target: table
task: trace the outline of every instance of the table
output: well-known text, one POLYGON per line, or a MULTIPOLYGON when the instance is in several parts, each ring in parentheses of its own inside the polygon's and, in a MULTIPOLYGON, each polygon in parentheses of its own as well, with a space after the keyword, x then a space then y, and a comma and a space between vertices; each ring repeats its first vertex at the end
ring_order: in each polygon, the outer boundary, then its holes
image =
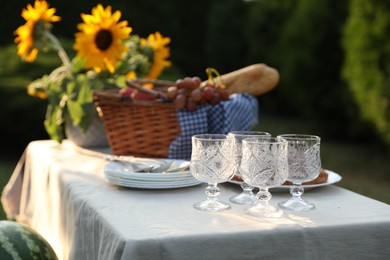
MULTIPOLYGON (((390 259, 390 205, 371 199, 334 185, 314 189, 305 193, 304 197, 317 205, 316 210, 305 212, 285 212, 280 219, 257 219, 246 215, 243 211, 246 206, 232 204, 232 210, 216 213, 204 212, 193 209, 192 203, 204 199, 204 184, 187 188, 164 190, 152 190, 132 189, 114 186, 105 181, 103 167, 107 162, 101 158, 86 155, 78 152, 74 145, 67 141, 60 145, 52 141, 43 140, 31 142, 26 149, 2 195, 2 202, 5 210, 10 218, 16 217, 18 221, 26 223, 39 232, 50 242, 60 259, 238 259, 266 259, 270 258, 285 259, 390 259)), ((221 199, 226 200, 241 190, 238 186, 230 183, 221 184, 221 199)), ((289 197, 289 193, 273 193, 272 205, 289 197)))

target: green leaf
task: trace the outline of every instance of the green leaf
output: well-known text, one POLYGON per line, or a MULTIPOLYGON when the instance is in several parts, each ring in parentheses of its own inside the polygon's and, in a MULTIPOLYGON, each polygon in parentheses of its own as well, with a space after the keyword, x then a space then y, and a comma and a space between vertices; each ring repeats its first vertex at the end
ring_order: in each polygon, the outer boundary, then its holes
POLYGON ((68 100, 66 104, 67 110, 74 126, 79 125, 83 118, 85 114, 84 113, 82 105, 80 102, 71 100, 68 100))
POLYGON ((74 57, 76 58, 73 58, 72 63, 72 67, 74 71, 85 71, 86 69, 85 63, 86 64, 85 60, 78 57, 74 57))
POLYGON ((47 132, 51 139, 60 142, 64 139, 64 136, 62 124, 63 122, 58 120, 58 115, 63 113, 62 108, 59 107, 61 106, 56 106, 48 105, 46 116, 44 123, 45 128, 47 132))
POLYGON ((80 120, 79 126, 84 132, 87 131, 92 122, 93 118, 98 116, 95 105, 92 103, 86 103, 82 105, 82 108, 84 112, 84 114, 81 121, 80 120))
POLYGON ((90 81, 89 81, 84 78, 79 77, 76 79, 78 79, 77 83, 79 84, 79 92, 77 96, 77 100, 80 104, 87 103, 91 103, 93 102, 92 95, 91 85, 90 81), (79 80, 80 78, 80 82, 79 80))
POLYGON ((118 76, 115 81, 115 83, 118 87, 123 88, 127 87, 126 82, 127 79, 125 75, 120 75, 122 76, 118 76))
POLYGON ((66 105, 67 111, 69 115, 69 118, 74 126, 79 126, 84 132, 88 129, 92 121, 93 116, 96 114, 96 109, 94 103, 93 104, 92 89, 94 87, 103 88, 102 82, 97 80, 91 80, 84 75, 78 75, 75 81, 68 83, 69 86, 66 88, 69 90, 73 90, 72 95, 68 101, 67 99, 66 105))

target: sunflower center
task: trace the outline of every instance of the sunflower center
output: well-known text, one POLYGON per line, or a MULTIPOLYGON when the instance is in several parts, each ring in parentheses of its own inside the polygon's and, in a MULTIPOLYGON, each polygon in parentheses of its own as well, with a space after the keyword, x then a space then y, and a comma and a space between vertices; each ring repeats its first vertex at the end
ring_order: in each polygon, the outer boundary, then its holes
POLYGON ((95 39, 95 43, 98 49, 99 49, 103 51, 107 49, 111 46, 113 39, 113 38, 112 34, 110 30, 105 30, 103 29, 98 32, 95 39))

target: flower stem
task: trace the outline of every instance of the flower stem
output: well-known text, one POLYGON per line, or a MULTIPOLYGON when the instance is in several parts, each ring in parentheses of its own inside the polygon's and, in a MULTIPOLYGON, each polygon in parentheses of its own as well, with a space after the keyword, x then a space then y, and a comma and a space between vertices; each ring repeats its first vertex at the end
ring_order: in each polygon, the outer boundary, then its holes
POLYGON ((43 33, 44 35, 50 39, 53 43, 54 48, 56 49, 61 60, 66 68, 70 71, 72 71, 71 63, 69 58, 58 39, 50 32, 46 30, 43 33))

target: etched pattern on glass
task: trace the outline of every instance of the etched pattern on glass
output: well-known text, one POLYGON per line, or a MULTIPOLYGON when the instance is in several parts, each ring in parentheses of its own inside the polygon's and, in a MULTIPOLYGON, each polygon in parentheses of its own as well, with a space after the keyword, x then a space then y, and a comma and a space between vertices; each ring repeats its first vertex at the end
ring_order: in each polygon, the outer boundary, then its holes
POLYGON ((303 182, 309 180, 315 179, 318 175, 320 171, 321 166, 320 153, 320 145, 317 143, 310 146, 305 142, 301 142, 297 141, 294 143, 289 143, 289 150, 288 155, 289 167, 290 173, 289 180, 299 182, 303 182))
MULTIPOLYGON (((234 140, 233 143, 233 158, 235 165, 239 166, 241 162, 242 154, 242 143, 234 140)), ((236 174, 237 176, 241 176, 239 169, 238 167, 236 174)))
POLYGON ((279 186, 283 184, 286 180, 288 176, 288 172, 287 149, 281 149, 278 144, 278 146, 272 146, 271 148, 271 152, 269 158, 266 162, 266 164, 269 164, 272 169, 272 173, 269 179, 265 182, 263 186, 272 187, 279 186))
POLYGON ((275 146, 243 146, 243 156, 241 166, 241 170, 244 174, 243 175, 244 181, 254 186, 271 186, 269 187, 277 186, 283 183, 286 179, 288 174, 287 155, 287 151, 285 150, 279 151, 281 150, 278 146, 274 145, 275 146))
POLYGON ((232 169, 231 151, 230 146, 230 142, 226 141, 213 146, 203 145, 201 143, 197 143, 193 150, 192 161, 192 171, 195 178, 204 182, 212 183, 216 183, 223 182, 229 180, 234 172, 232 169))

